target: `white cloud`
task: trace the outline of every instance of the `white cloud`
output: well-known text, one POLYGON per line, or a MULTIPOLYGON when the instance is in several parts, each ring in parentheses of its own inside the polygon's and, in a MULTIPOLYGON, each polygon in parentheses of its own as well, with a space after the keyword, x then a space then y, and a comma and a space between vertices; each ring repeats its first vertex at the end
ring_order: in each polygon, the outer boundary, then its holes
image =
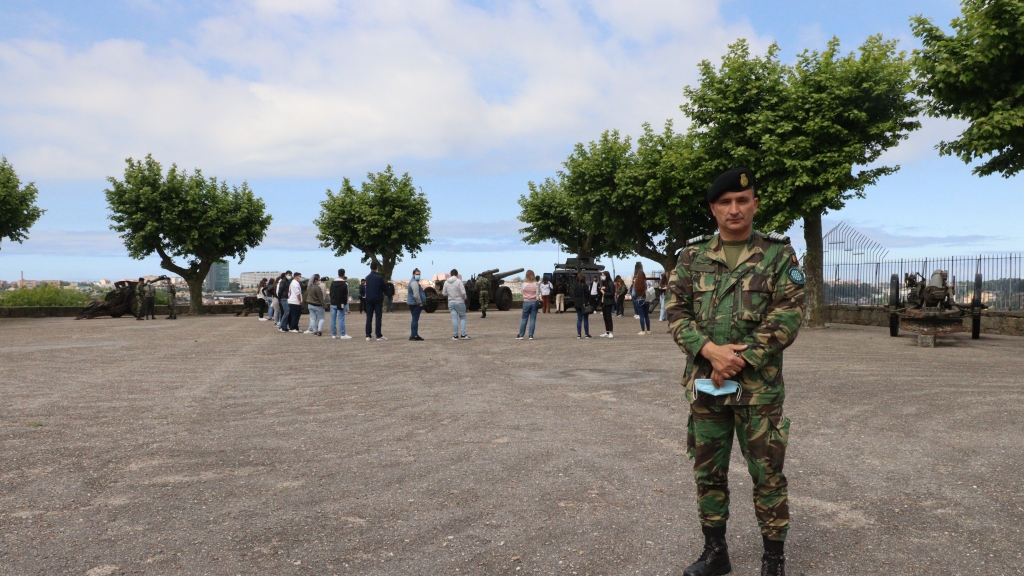
POLYGON ((633 133, 644 120, 657 124, 678 113, 683 87, 694 80, 697 61, 716 57, 737 37, 749 37, 758 50, 767 45, 746 25, 719 22, 716 3, 697 0, 630 2, 607 0, 510 3, 488 10, 451 0, 424 2, 337 2, 326 0, 252 0, 236 2, 223 14, 197 23, 190 39, 160 48, 133 41, 107 40, 77 51, 53 42, 14 40, 0 42, 0 70, 5 86, 0 95, 0 137, 9 147, 5 152, 27 177, 93 177, 119 173, 124 157, 153 153, 158 159, 232 178, 335 176, 350 169, 402 159, 479 161, 500 157, 499 170, 547 169, 557 164, 567 146, 613 126, 633 133))

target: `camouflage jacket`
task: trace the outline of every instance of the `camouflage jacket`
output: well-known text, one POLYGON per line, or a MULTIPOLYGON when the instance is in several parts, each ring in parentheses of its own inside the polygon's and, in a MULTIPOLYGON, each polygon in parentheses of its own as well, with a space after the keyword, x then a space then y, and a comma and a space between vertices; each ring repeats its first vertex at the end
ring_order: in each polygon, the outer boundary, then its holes
POLYGON ((489 278, 485 276, 478 276, 475 284, 477 289, 480 294, 485 294, 489 296, 491 286, 489 278))
POLYGON ((785 396, 782 368, 782 351, 794 341, 803 318, 804 306, 804 276, 795 254, 786 237, 774 234, 765 235, 755 231, 751 236, 733 271, 729 271, 723 244, 718 235, 696 239, 680 252, 678 265, 671 275, 669 286, 669 300, 666 307, 671 333, 687 358, 682 384, 686 387, 688 401, 693 402, 694 379, 711 377, 712 364, 699 353, 709 340, 719 345, 746 344, 748 348, 740 353, 749 365, 733 378, 742 385, 743 391, 738 401, 735 395, 719 396, 699 395, 704 404, 752 405, 782 402, 785 396))

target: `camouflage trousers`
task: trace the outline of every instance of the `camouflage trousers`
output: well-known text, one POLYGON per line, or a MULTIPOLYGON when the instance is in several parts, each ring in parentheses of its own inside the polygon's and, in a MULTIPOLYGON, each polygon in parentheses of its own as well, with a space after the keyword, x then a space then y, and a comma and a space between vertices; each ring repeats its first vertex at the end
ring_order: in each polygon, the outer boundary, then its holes
POLYGON ((734 432, 753 481, 753 498, 756 516, 762 535, 771 540, 784 541, 789 527, 789 515, 786 477, 782 474, 790 425, 789 419, 784 416, 782 403, 774 404, 743 406, 723 405, 705 405, 693 403, 688 423, 688 454, 694 461, 694 474, 697 486, 699 516, 703 527, 724 527, 729 517, 729 503, 728 472, 734 432))
POLYGON ((486 311, 489 305, 489 292, 480 292, 479 295, 480 308, 482 311, 486 311))

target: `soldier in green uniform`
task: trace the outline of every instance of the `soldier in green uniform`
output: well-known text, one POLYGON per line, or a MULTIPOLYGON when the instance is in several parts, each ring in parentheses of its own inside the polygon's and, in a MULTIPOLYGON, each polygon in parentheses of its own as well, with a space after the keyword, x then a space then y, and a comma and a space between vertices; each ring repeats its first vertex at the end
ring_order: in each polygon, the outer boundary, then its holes
POLYGON ((147 319, 151 319, 155 320, 155 304, 156 290, 154 284, 151 282, 147 282, 144 292, 145 298, 144 315, 147 319))
POLYGON ((135 300, 134 304, 136 319, 139 320, 145 320, 145 282, 143 278, 139 278, 135 288, 135 300))
POLYGON ((172 282, 168 280, 168 305, 169 315, 166 319, 176 319, 176 290, 172 282))
POLYGON ((480 306, 482 313, 481 318, 486 318, 486 313, 489 303, 491 284, 491 276, 482 274, 477 276, 476 283, 480 306))
POLYGON ((706 543, 698 560, 684 571, 684 576, 715 576, 731 572, 725 535, 729 511, 728 469, 734 433, 753 480, 754 509, 763 538, 762 575, 784 576, 784 543, 789 525, 787 482, 783 469, 790 424, 783 411, 784 391, 782 351, 794 341, 804 314, 804 275, 787 237, 753 231, 752 224, 758 205, 754 177, 749 169, 737 168, 719 175, 709 190, 708 200, 720 234, 693 238, 682 251, 669 283, 668 321, 675 340, 687 357, 683 383, 690 410, 687 439, 688 455, 693 460, 700 520, 706 543))

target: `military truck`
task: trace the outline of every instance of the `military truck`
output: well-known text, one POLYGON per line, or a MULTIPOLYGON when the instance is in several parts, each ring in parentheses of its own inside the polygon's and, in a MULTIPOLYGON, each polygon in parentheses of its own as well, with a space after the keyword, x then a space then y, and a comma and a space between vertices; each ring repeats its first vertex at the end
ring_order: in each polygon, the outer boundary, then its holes
POLYGON ((572 299, 572 294, 577 282, 577 277, 581 272, 585 276, 588 289, 594 278, 599 278, 606 267, 593 262, 593 258, 578 256, 574 258, 567 258, 565 262, 561 264, 555 264, 553 273, 550 274, 552 285, 556 285, 560 278, 568 287, 568 293, 565 301, 565 305, 567 309, 575 304, 572 299))

